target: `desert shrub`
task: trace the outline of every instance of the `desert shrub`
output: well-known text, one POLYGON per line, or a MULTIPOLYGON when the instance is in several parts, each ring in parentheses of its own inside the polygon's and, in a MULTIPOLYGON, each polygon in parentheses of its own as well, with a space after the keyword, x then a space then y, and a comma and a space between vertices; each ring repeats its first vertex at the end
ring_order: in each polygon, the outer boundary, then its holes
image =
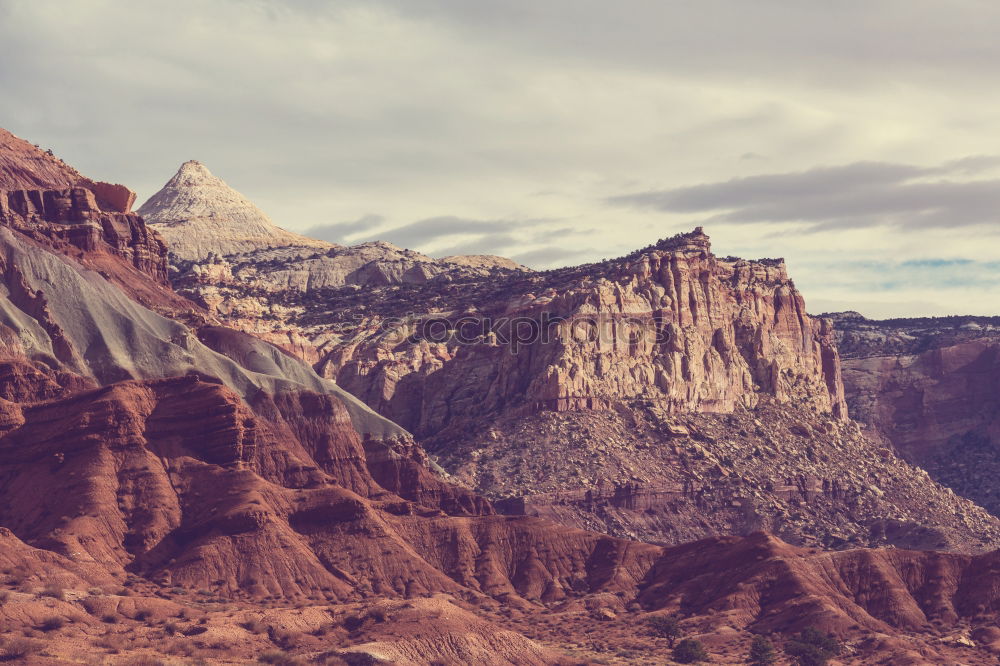
POLYGON ((272 628, 269 633, 270 639, 278 646, 287 650, 296 648, 301 645, 303 638, 303 634, 299 632, 282 629, 278 629, 272 628))
POLYGON ((673 650, 672 655, 673 660, 682 664, 691 664, 703 662, 708 660, 709 656, 703 645, 697 639, 683 639, 673 650))
POLYGON ((8 602, 10 598, 11 594, 9 590, 0 591, 0 606, 1 606, 8 602))
POLYGON ((95 640, 93 643, 96 647, 102 648, 114 654, 117 654, 124 650, 127 641, 123 635, 117 634, 107 633, 95 640))
POLYGON ((797 666, 825 666, 831 658, 841 653, 843 647, 832 635, 823 633, 814 627, 808 627, 788 641, 785 647, 785 652, 794 658, 797 666))
POLYGON ((39 593, 39 596, 45 597, 49 597, 60 600, 66 600, 66 592, 64 586, 56 582, 48 582, 39 593))
POLYGON ((111 624, 117 623, 119 618, 117 614, 112 612, 107 612, 100 617, 101 621, 106 623, 111 624))
POLYGON ((141 622, 145 622, 153 617, 153 612, 147 609, 143 609, 136 612, 134 616, 134 619, 141 622))
POLYGON ((45 632, 57 631, 65 626, 66 622, 65 618, 58 616, 51 616, 46 618, 38 625, 38 629, 45 632))
POLYGON ((138 655, 124 662, 124 666, 167 666, 166 662, 150 655, 138 655))
POLYGON ((12 638, 0 638, 0 661, 6 662, 19 661, 23 660, 29 656, 42 650, 42 644, 38 641, 28 638, 14 637, 12 638))
POLYGON ((325 636, 336 626, 332 624, 325 624, 321 625, 311 632, 314 636, 320 637, 325 636))
POLYGON ((366 617, 363 615, 347 615, 343 621, 343 625, 348 631, 352 632, 357 630, 364 624, 366 617))
POLYGON ((646 621, 651 633, 656 636, 667 639, 671 648, 673 648, 677 639, 681 636, 681 631, 678 618, 674 616, 661 616, 663 615, 650 618, 646 621))
POLYGON ((174 655, 180 655, 190 657, 196 652, 196 646, 190 641, 182 639, 174 639, 162 646, 162 651, 174 655))
POLYGON ((280 651, 273 650, 262 653, 257 659, 259 663, 270 664, 277 666, 299 666, 304 663, 298 658, 280 651))
POLYGON ((772 642, 766 636, 756 635, 751 644, 748 660, 750 666, 773 666, 777 661, 777 654, 772 642))
POLYGON ((260 634, 265 633, 268 629, 268 625, 265 624, 261 618, 255 618, 243 622, 239 625, 248 631, 254 634, 260 634))
POLYGON ((14 586, 18 586, 26 582, 30 577, 26 569, 22 566, 19 566, 5 572, 9 577, 7 581, 8 584, 14 586))

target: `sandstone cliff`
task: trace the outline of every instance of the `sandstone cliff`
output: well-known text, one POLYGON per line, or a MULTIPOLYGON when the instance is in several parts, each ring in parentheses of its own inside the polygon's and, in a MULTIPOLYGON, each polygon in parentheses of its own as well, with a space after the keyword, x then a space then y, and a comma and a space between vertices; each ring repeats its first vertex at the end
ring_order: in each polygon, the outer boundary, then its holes
MULTIPOLYGON (((413 432, 455 478, 498 501, 505 512, 548 517, 568 525, 656 542, 677 543, 710 535, 770 530, 793 542, 837 547, 884 543, 943 549, 986 548, 992 541, 993 520, 980 509, 952 495, 847 423, 838 355, 829 322, 810 318, 782 262, 715 258, 705 235, 699 231, 664 241, 616 261, 539 273, 497 272, 488 277, 451 272, 411 280, 381 271, 362 288, 336 280, 304 284, 284 263, 257 263, 245 255, 233 276, 229 260, 187 268, 175 281, 181 289, 229 323, 268 337, 314 363, 322 373, 413 432), (920 526, 929 510, 935 516, 929 529, 920 526)), ((353 248, 306 261, 341 261, 353 248)))
MULTIPOLYGON (((368 326, 342 332, 347 340, 332 346, 320 365, 326 373, 367 402, 421 436, 432 435, 457 417, 520 410, 612 409, 635 400, 673 412, 730 412, 738 406, 753 407, 763 394, 846 418, 838 360, 830 326, 805 314, 803 299, 787 276, 783 262, 722 261, 711 254, 708 238, 699 229, 621 260, 527 276, 515 274, 503 281, 452 288, 456 300, 436 299, 433 288, 400 293, 397 304, 355 308, 368 326), (436 318, 446 327, 440 339, 435 338, 436 318)), ((308 307, 317 311, 336 309, 342 303, 333 295, 308 307)))
POLYGON ((837 334, 848 355, 843 364, 847 395, 854 417, 872 427, 873 432, 887 439, 904 457, 926 469, 938 481, 1000 515, 1000 430, 998 392, 1000 388, 1000 320, 993 317, 964 317, 876 321, 840 313, 837 334))

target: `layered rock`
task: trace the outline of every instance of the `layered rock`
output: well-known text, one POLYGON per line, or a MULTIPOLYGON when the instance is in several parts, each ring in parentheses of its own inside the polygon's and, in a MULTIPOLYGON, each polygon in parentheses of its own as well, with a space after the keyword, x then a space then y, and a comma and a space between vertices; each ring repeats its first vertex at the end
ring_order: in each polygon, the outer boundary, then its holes
POLYGON ((102 210, 121 213, 130 213, 136 194, 123 185, 94 181, 81 175, 78 171, 54 155, 51 150, 44 151, 0 127, 0 191, 30 191, 63 190, 80 186, 93 192, 102 210))
POLYGON ((510 275, 512 271, 492 262, 475 262, 467 263, 438 260, 411 250, 405 250, 386 242, 375 241, 348 247, 339 247, 318 251, 312 248, 291 247, 275 248, 223 257, 212 256, 207 261, 177 262, 173 282, 177 289, 228 325, 248 332, 274 343, 310 363, 317 363, 321 358, 319 348, 330 336, 329 331, 309 334, 299 322, 307 313, 307 302, 322 297, 331 290, 345 290, 356 301, 364 301, 371 289, 400 284, 421 285, 430 282, 449 282, 510 275))
POLYGON ((312 364, 319 360, 316 341, 306 338, 299 326, 289 324, 305 312, 301 302, 329 290, 350 287, 358 290, 396 284, 421 284, 438 277, 445 280, 492 276, 528 270, 507 259, 485 255, 447 257, 440 260, 378 240, 347 247, 307 238, 278 228, 260 209, 208 171, 204 165, 193 161, 183 164, 177 174, 139 209, 145 219, 169 241, 174 285, 214 317, 278 345, 312 364))
POLYGON ((167 280, 166 247, 158 235, 147 227, 139 216, 129 212, 136 195, 125 186, 92 181, 48 152, 44 152, 0 128, 0 225, 10 228, 80 260, 96 270, 114 273, 113 277, 123 286, 136 282, 136 271, 163 285, 167 280), (124 264, 114 259, 121 259, 134 270, 122 269, 124 264))
MULTIPOLYGON (((501 282, 451 288, 456 298, 448 310, 439 310, 430 288, 399 295, 394 312, 385 306, 355 308, 368 325, 346 332, 351 341, 333 345, 321 364, 324 372, 374 407, 420 435, 431 436, 459 418, 520 410, 614 409, 636 400, 674 412, 731 412, 738 406, 753 407, 763 394, 841 417, 846 416, 837 353, 830 326, 806 316, 802 298, 786 275, 783 262, 723 261, 711 255, 708 239, 700 229, 619 261, 527 276, 516 274, 501 282)), ((335 293, 311 307, 316 310, 338 308, 335 293)))
POLYGON ((1000 421, 996 418, 1000 406, 997 397, 1000 386, 1000 322, 995 318, 955 317, 951 318, 878 321, 838 314, 838 334, 848 355, 843 364, 847 395, 853 415, 891 443, 907 459, 928 470, 935 479, 1000 515, 1000 485, 996 480, 1000 470, 1000 421))
MULTIPOLYGON (((423 450, 402 428, 370 410, 300 360, 251 335, 214 324, 194 306, 183 324, 174 314, 186 303, 122 253, 72 243, 56 231, 93 210, 86 192, 51 187, 32 211, 9 207, 15 223, 0 228, 0 586, 0 660, 24 659, 33 646, 9 637, 46 631, 45 660, 148 659, 180 654, 215 661, 290 660, 289 653, 326 662, 536 664, 667 657, 669 647, 643 627, 651 616, 681 614, 684 633, 700 636, 718 662, 742 660, 753 632, 790 632, 812 625, 845 639, 850 657, 866 662, 968 663, 992 658, 998 648, 997 556, 853 549, 834 554, 796 548, 765 534, 710 539, 668 549, 560 525, 528 515, 493 515, 489 502, 435 474, 423 450)), ((606 532, 640 525, 675 525, 674 537, 763 526, 805 543, 865 543, 859 528, 869 528, 871 542, 979 549, 998 542, 998 524, 963 500, 951 499, 885 450, 880 456, 844 417, 827 329, 802 314, 801 301, 778 264, 715 260, 699 233, 662 244, 615 264, 537 276, 523 273, 375 287, 364 304, 346 298, 334 309, 303 308, 341 358, 354 362, 377 350, 399 378, 389 399, 411 389, 431 401, 435 372, 407 385, 422 372, 414 350, 490 384, 477 416, 448 370, 456 410, 433 435, 460 475, 521 493, 522 514, 544 505, 562 522, 602 520, 606 532), (574 314, 543 341, 516 336, 518 360, 500 343, 504 327, 470 340, 432 340, 442 315, 542 314, 574 314), (611 316, 613 336, 586 344, 572 336, 576 316, 632 314, 664 338, 621 335, 622 319, 611 316), (528 484, 557 492, 588 487, 590 496, 524 500, 528 484), (566 480, 574 470, 616 481, 634 479, 610 492, 582 479, 566 480), (516 457, 536 476, 501 479, 516 457), (393 310, 422 304, 416 320, 395 321, 393 310), (652 396, 636 393, 636 385, 651 377, 652 396), (390 346, 385 336, 403 330, 409 337, 390 346), (360 311, 369 317, 330 333, 360 311), (515 380, 494 379, 492 373, 510 370, 515 380), (813 531, 820 518, 831 528, 823 535, 813 531), (642 309, 657 304, 664 317, 642 309)), ((429 428, 438 423, 412 408, 414 422, 429 428)))
POLYGON ((59 190, 16 190, 0 191, 0 224, 28 235, 73 249, 72 253, 97 266, 101 254, 108 254, 124 259, 126 263, 160 283, 167 283, 167 270, 166 247, 158 235, 147 227, 139 216, 131 213, 109 212, 99 207, 94 191, 83 186, 59 190))
POLYGON ((4 129, 0 128, 0 190, 25 190, 64 189, 76 186, 85 179, 78 171, 56 157, 49 151, 44 151, 4 129))
MULTIPOLYGON (((293 279, 269 295, 262 283, 254 293, 263 313, 293 331, 300 355, 311 349, 318 368, 375 409, 414 431, 453 477, 495 499, 509 513, 546 517, 572 526, 655 542, 676 543, 709 535, 771 530, 794 542, 836 547, 882 543, 944 549, 984 549, 993 541, 994 520, 969 503, 953 497, 915 468, 903 464, 887 449, 846 424, 839 360, 828 321, 810 319, 780 260, 750 261, 712 256, 707 237, 699 230, 610 262, 541 273, 507 272, 490 276, 442 274, 421 282, 369 283, 365 288, 312 285, 301 299, 288 297, 293 279), (932 528, 921 527, 929 511, 934 516, 932 528)), ((207 302, 227 321, 249 321, 247 292, 236 291, 231 274, 218 275, 219 287, 213 292, 205 272, 201 282, 181 282, 184 292, 207 302)), ((249 262, 241 271, 281 271, 249 262)))

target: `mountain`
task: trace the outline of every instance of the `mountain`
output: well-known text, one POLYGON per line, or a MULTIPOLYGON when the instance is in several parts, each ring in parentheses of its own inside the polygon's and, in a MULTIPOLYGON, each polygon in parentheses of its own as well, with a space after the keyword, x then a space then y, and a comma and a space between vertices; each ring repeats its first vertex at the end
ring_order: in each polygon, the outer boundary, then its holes
MULTIPOLYGON (((584 516, 631 519, 644 512, 662 534, 719 531, 733 515, 751 516, 751 499, 735 500, 735 471, 771 458, 781 464, 842 465, 844 477, 826 485, 804 477, 759 492, 786 502, 784 532, 807 544, 821 541, 803 528, 826 520, 832 531, 869 527, 874 541, 901 544, 943 539, 964 553, 854 548, 832 551, 795 546, 760 531, 714 537, 667 547, 574 528, 564 516, 579 509, 568 496, 543 505, 565 524, 527 515, 501 515, 490 501, 442 472, 408 430, 373 410, 299 358, 249 333, 227 327, 221 307, 210 312, 166 283, 167 247, 141 216, 103 204, 88 180, 45 186, 45 170, 11 150, 0 163, 1 182, 33 185, 1 191, 0 289, 0 660, 30 663, 166 663, 188 660, 223 663, 565 664, 664 661, 671 648, 646 625, 651 618, 676 614, 683 634, 702 640, 716 663, 742 663, 755 633, 769 634, 780 648, 793 633, 812 626, 844 642, 846 659, 862 663, 975 663, 1000 655, 998 552, 974 553, 993 541, 995 526, 968 502, 951 498, 888 452, 874 451, 844 414, 832 338, 826 324, 811 320, 779 263, 714 259, 702 234, 684 235, 616 262, 542 274, 508 271, 482 276, 445 272, 417 282, 317 288, 309 297, 339 296, 308 311, 348 364, 379 350, 386 354, 380 383, 395 371, 430 408, 399 410, 436 441, 463 432, 507 455, 537 460, 539 436, 566 462, 583 453, 614 468, 626 447, 657 446, 643 464, 663 458, 690 483, 679 495, 657 495, 634 485, 581 499, 584 516), (461 348, 414 335, 391 346, 370 328, 379 323, 386 335, 441 314, 440 303, 478 313, 533 314, 549 302, 553 314, 623 312, 647 323, 638 294, 665 306, 653 343, 635 337, 573 341, 564 330, 548 343, 518 337, 516 356, 496 336, 461 348), (453 387, 458 369, 479 392, 482 421, 456 388, 454 429, 435 412, 433 373, 404 369, 402 357, 457 367, 438 375, 453 387), (588 441, 587 424, 617 419, 643 439, 588 441), (337 342, 326 319, 337 305, 340 315, 369 313, 337 342), (923 517, 903 520, 905 489, 923 493, 923 517), (408 323, 389 319, 387 312, 417 303, 423 308, 408 323), (510 440, 502 420, 513 419, 534 439, 510 440), (638 390, 651 366, 664 372, 649 395, 638 390), (489 374, 501 371, 524 379, 505 381, 489 374)), ((493 454, 485 447, 470 459, 485 465, 493 454)), ((415 333, 440 335, 440 319, 415 333)))
POLYGON ((932 477, 960 495, 971 499, 1000 516, 1000 485, 996 481, 1000 472, 1000 399, 1000 317, 961 317, 904 319, 883 321, 868 320, 853 312, 835 314, 839 338, 846 355, 843 365, 846 391, 853 415, 890 443, 902 456, 927 470, 932 477))
POLYGON ((346 247, 300 236, 276 227, 262 211, 194 160, 184 163, 176 175, 139 209, 145 220, 168 240, 174 285, 214 316, 222 317, 229 325, 267 340, 311 363, 320 360, 315 347, 296 327, 287 325, 303 300, 320 290, 349 286, 357 289, 401 283, 419 284, 438 276, 448 280, 529 270, 508 259, 486 255, 455 256, 438 259, 379 240, 346 247))
POLYGON ((266 214, 221 179, 213 175, 203 164, 193 160, 184 163, 167 183, 137 210, 152 227, 161 233, 169 243, 171 252, 180 260, 202 260, 213 254, 219 256, 275 247, 332 248, 331 244, 289 232, 276 226, 266 214))
MULTIPOLYGON (((340 280, 303 282, 296 272, 245 257, 237 268, 240 278, 195 266, 180 273, 175 285, 229 324, 267 337, 312 363, 317 370, 414 434, 452 477, 494 500, 504 513, 544 517, 574 527, 672 545, 709 536, 769 530, 794 543, 836 547, 890 543, 905 547, 981 550, 998 543, 998 520, 928 479, 920 469, 903 463, 877 438, 868 437, 847 419, 839 358, 829 321, 811 319, 781 260, 750 261, 713 256, 708 237, 700 229, 661 242, 618 260, 546 272, 494 271, 487 277, 473 273, 428 271, 419 281, 388 277, 384 269, 362 286, 340 280)), ((350 250, 334 250, 327 259, 342 261, 350 250)))

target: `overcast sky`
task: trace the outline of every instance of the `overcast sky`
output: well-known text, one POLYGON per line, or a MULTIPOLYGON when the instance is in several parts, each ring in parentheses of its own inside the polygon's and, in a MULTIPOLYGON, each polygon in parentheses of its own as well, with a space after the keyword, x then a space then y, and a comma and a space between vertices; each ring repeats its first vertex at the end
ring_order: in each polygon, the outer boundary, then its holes
POLYGON ((988 0, 615 0, 376 0, 250 1, 0 0, 0 125, 60 155, 92 178, 128 183, 144 201, 188 159, 197 159, 253 200, 284 227, 344 243, 379 238, 438 256, 466 252, 503 254, 539 268, 617 256, 666 236, 703 224, 718 255, 784 257, 812 312, 854 308, 872 316, 1000 313, 1000 3, 988 0))

